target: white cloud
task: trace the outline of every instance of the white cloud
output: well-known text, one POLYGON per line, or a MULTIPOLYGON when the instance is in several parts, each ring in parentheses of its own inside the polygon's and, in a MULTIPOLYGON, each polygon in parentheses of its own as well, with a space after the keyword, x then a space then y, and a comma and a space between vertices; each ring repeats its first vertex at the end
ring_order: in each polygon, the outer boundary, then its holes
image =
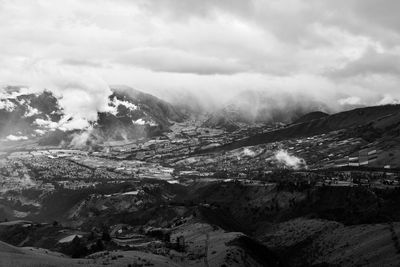
POLYGON ((380 99, 378 103, 377 104, 377 105, 381 105, 396 104, 400 104, 400 100, 394 98, 390 95, 387 94, 383 96, 381 100, 380 99))
POLYGON ((360 97, 352 96, 350 97, 349 97, 341 99, 338 100, 339 104, 343 106, 348 105, 352 106, 357 105, 361 105, 363 104, 361 99, 360 97))
POLYGON ((32 108, 32 107, 28 105, 27 108, 27 110, 24 115, 26 117, 30 117, 36 115, 40 113, 36 108, 32 108))
POLYGON ((29 137, 23 136, 9 135, 5 138, 10 141, 14 141, 27 140, 28 138, 29 137))
POLYGON ((45 130, 37 129, 35 130, 36 134, 40 135, 40 136, 45 134, 47 132, 45 130))
POLYGON ((15 108, 16 107, 14 103, 13 103, 7 99, 0 99, 0 110, 3 109, 7 111, 13 111, 15 108))
POLYGON ((37 125, 44 128, 50 129, 54 129, 58 128, 58 124, 59 123, 48 120, 46 120, 38 118, 33 122, 37 125))
POLYGON ((109 102, 111 108, 110 113, 114 114, 112 115, 117 115, 118 111, 118 107, 121 105, 125 107, 131 111, 137 110, 138 106, 130 102, 126 101, 120 100, 116 97, 112 97, 114 98, 109 102))
POLYGON ((134 124, 143 125, 147 124, 146 123, 146 121, 141 118, 139 119, 131 122, 134 124))
POLYGON ((29 88, 30 92, 38 92, 47 89, 53 92, 56 97, 65 115, 72 119, 64 124, 64 128, 87 127, 90 121, 97 121, 98 112, 102 112, 111 111, 112 108, 108 105, 109 102, 108 97, 113 93, 106 81, 93 71, 84 67, 70 66, 61 66, 50 60, 42 60, 18 70, 13 76, 17 76, 22 73, 20 83, 29 84, 29 88))
POLYGON ((82 132, 74 134, 70 144, 69 145, 76 148, 80 148, 86 146, 88 140, 89 140, 93 129, 91 128, 86 128, 88 129, 82 132))
POLYGON ((67 131, 85 129, 91 126, 90 125, 89 121, 83 118, 77 117, 74 118, 71 118, 71 120, 69 120, 58 125, 58 129, 62 130, 63 131, 67 131))
POLYGON ((96 119, 97 111, 107 111, 108 84, 125 84, 138 89, 169 96, 170 91, 181 92, 188 91, 216 104, 227 100, 241 90, 282 90, 311 95, 328 103, 351 97, 359 97, 363 103, 377 103, 384 94, 396 99, 400 97, 397 61, 400 57, 400 24, 397 19, 398 1, 388 0, 385 4, 371 0, 327 1, 314 0, 252 1, 229 0, 183 1, 172 0, 158 1, 150 0, 128 1, 124 0, 108 1, 103 0, 83 1, 74 0, 30 1, 18 0, 14 1, 0 1, 0 84, 29 84, 31 91, 46 88, 56 93, 66 113, 78 121, 88 121, 96 119))
POLYGON ((306 163, 305 163, 304 159, 299 158, 293 155, 291 155, 285 150, 280 150, 276 152, 274 156, 277 161, 282 164, 288 168, 295 169, 306 167, 306 163))

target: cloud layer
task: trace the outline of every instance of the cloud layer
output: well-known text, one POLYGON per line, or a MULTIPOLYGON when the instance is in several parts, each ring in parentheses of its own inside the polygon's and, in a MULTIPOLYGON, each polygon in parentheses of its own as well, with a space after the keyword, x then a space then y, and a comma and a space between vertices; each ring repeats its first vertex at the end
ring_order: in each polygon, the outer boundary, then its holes
POLYGON ((45 86, 64 97, 61 104, 73 115, 90 119, 106 108, 106 96, 110 93, 108 84, 125 84, 173 100, 173 96, 182 96, 182 92, 194 95, 215 105, 228 100, 242 90, 279 91, 305 93, 323 101, 338 109, 355 101, 359 104, 374 104, 396 102, 400 97, 400 21, 397 14, 400 7, 398 0, 341 0, 337 1, 317 0, 286 0, 280 1, 242 0, 184 0, 140 0, 136 1, 120 0, 113 1, 99 0, 80 1, 38 0, 0 0, 0 83, 5 84, 24 84, 37 88, 45 86))

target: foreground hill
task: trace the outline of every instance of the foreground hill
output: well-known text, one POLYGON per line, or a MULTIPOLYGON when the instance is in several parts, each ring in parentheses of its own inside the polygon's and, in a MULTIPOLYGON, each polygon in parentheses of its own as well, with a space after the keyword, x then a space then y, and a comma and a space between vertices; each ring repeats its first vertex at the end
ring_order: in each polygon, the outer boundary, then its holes
POLYGON ((283 257, 289 260, 290 266, 397 266, 400 261, 398 248, 397 235, 392 233, 400 231, 400 223, 345 226, 336 222, 316 219, 299 218, 278 224, 268 229, 262 238, 264 244, 283 257))
POLYGON ((162 256, 136 251, 126 251, 100 252, 92 255, 88 258, 82 259, 73 259, 65 255, 45 249, 29 247, 15 247, 0 241, 0 266, 28 267, 33 266, 53 266, 57 267, 72 266, 80 266, 97 267, 107 265, 125 267, 129 265, 136 266, 156 266, 165 267, 169 266, 176 267, 182 266, 172 261, 168 258, 162 256))
POLYGON ((206 198, 213 208, 202 211, 207 219, 229 231, 245 231, 249 232, 280 258, 285 259, 288 266, 397 266, 400 261, 400 252, 399 235, 400 231, 399 216, 395 203, 399 203, 398 189, 393 191, 373 190, 361 187, 325 187, 296 190, 290 186, 281 185, 276 187, 271 185, 258 187, 253 185, 244 186, 236 183, 232 183, 221 186, 216 184, 207 186, 191 194, 195 198, 206 198))

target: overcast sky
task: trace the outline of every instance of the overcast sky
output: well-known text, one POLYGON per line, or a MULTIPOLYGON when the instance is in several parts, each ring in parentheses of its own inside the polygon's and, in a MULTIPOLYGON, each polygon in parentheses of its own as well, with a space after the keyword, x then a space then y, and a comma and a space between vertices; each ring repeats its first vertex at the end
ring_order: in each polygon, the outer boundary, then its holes
MULTIPOLYGON (((241 90, 259 90, 265 92, 285 91, 306 93, 333 105, 381 104, 395 102, 400 98, 400 21, 399 17, 400 1, 396 0, 263 0, 103 0, 25 0, 0 0, 0 84, 24 84, 36 87, 52 87, 61 94, 80 95, 84 106, 85 99, 96 96, 100 99, 109 93, 108 84, 123 84, 166 97, 187 92, 206 96, 217 96, 212 99, 217 102, 230 97, 241 90)), ((105 103, 100 103, 96 108, 101 109, 105 103)))

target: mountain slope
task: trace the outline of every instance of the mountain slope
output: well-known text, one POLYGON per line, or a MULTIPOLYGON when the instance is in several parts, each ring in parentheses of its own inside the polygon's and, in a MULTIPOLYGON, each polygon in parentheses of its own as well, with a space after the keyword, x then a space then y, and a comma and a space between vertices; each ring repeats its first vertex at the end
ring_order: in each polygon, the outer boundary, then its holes
POLYGON ((258 123, 274 124, 279 123, 290 123, 309 112, 317 110, 323 110, 327 109, 322 103, 309 99, 303 101, 299 101, 297 96, 286 93, 278 93, 272 96, 270 93, 250 90, 247 90, 242 92, 229 101, 224 107, 210 114, 209 119, 205 122, 205 126, 210 127, 224 128, 228 130, 234 130, 239 128, 241 123, 247 124, 258 123))
POLYGON ((72 259, 60 253, 53 252, 45 249, 37 248, 23 247, 21 248, 12 246, 0 241, 0 266, 12 266, 16 267, 37 266, 53 266, 58 267, 67 266, 88 266, 95 267, 107 265, 116 266, 128 266, 128 265, 142 262, 141 266, 158 266, 162 267, 173 266, 177 267, 182 266, 163 256, 146 253, 138 251, 115 251, 104 253, 97 253, 90 256, 90 258, 80 259, 72 259))
MULTIPOLYGON (((221 148, 228 150, 235 149, 240 147, 260 144, 284 140, 293 138, 306 137, 330 132, 339 130, 359 127, 367 125, 371 129, 368 124, 375 123, 379 126, 378 121, 388 117, 397 116, 398 119, 400 111, 400 105, 387 105, 383 106, 378 106, 356 109, 335 114, 318 119, 296 124, 293 124, 277 130, 259 134, 250 137, 246 139, 229 144, 221 148)), ((397 119, 392 120, 392 118, 390 118, 391 123, 397 122, 397 119)), ((361 134, 359 131, 352 134, 361 134)), ((390 124, 387 120, 386 124, 390 124)), ((387 128, 390 125, 386 125, 387 128)))
POLYGON ((314 111, 316 112, 311 112, 304 115, 297 119, 298 120, 293 121, 293 124, 295 124, 307 122, 314 120, 323 118, 328 116, 330 115, 324 112, 318 111, 314 111))
MULTIPOLYGON (((101 142, 107 140, 117 140, 130 139, 158 135, 168 130, 174 121, 181 122, 186 116, 172 105, 151 95, 132 89, 121 90, 117 88, 113 89, 113 93, 108 98, 108 112, 99 112, 97 121, 89 121, 90 128, 81 129, 81 128, 72 129, 65 127, 75 119, 70 115, 65 113, 57 98, 49 91, 45 91, 35 94, 25 94, 14 87, 12 91, 6 89, 0 96, 0 140, 15 141, 37 138, 41 139, 40 143, 44 145, 57 145, 63 141, 68 143, 85 131, 86 138, 93 143, 101 142)), ((76 142, 85 143, 87 140, 79 140, 76 142)))
POLYGON ((36 130, 42 128, 35 122, 40 121, 46 121, 49 123, 55 123, 61 119, 61 109, 58 104, 58 100, 54 97, 52 93, 48 91, 45 91, 40 94, 27 94, 14 96, 12 95, 0 98, 0 138, 10 135, 18 136, 33 135, 37 134, 36 130))

